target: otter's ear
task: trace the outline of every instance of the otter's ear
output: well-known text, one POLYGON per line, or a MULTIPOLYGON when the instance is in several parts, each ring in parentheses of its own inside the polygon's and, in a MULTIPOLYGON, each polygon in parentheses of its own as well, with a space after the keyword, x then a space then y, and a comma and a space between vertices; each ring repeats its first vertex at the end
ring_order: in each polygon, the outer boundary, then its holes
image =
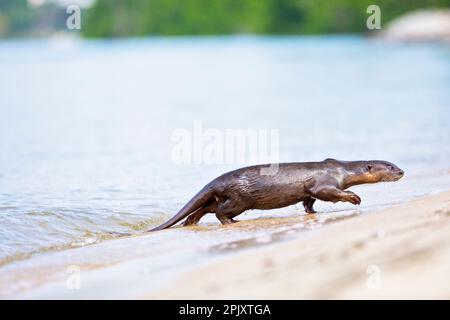
POLYGON ((373 166, 371 165, 367 165, 366 167, 366 171, 369 172, 372 170, 373 166))

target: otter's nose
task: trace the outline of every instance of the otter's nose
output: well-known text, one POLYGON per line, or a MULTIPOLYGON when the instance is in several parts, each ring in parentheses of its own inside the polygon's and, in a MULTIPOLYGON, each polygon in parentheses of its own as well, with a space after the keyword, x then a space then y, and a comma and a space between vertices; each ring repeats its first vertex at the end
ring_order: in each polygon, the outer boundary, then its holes
POLYGON ((398 173, 401 177, 402 176, 404 175, 404 171, 400 170, 399 169, 398 173))

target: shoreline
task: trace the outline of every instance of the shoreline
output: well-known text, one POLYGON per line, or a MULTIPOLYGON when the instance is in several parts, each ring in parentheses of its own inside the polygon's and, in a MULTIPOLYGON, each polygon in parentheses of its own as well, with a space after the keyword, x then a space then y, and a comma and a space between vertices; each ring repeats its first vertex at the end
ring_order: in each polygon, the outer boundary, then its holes
POLYGON ((171 284, 155 292, 141 297, 147 299, 365 299, 369 298, 382 299, 450 298, 450 285, 446 279, 450 266, 450 190, 438 194, 422 197, 398 206, 370 214, 359 216, 325 226, 310 236, 308 240, 298 239, 272 245, 253 252, 248 252, 213 263, 178 276, 171 284))
POLYGON ((339 211, 326 214, 243 219, 237 224, 223 227, 216 223, 184 228, 175 227, 161 232, 122 238, 93 245, 44 255, 0 268, 0 299, 146 299, 262 299, 361 298, 450 297, 450 286, 442 287, 447 272, 450 268, 450 251, 443 244, 450 243, 450 190, 415 198, 384 209, 356 211, 349 215, 342 215, 339 211), (68 270, 74 266, 81 269, 81 288, 77 290, 68 289, 68 282, 72 275, 68 270), (367 281, 379 281, 370 276, 376 272, 381 275, 381 290, 367 290, 367 281), (398 275, 409 278, 408 290, 400 290, 405 284, 400 285, 398 275), (424 263, 422 256, 428 257, 431 262, 424 263), (399 246, 408 250, 399 252, 399 246), (416 284, 418 278, 424 283, 416 284), (422 295, 412 294, 418 290, 422 295))
MULTIPOLYGON (((446 168, 436 170, 411 174, 394 185, 385 188, 393 190, 392 194, 397 194, 401 193, 401 196, 391 197, 391 195, 387 195, 390 199, 384 198, 373 199, 373 191, 378 192, 373 187, 369 197, 364 197, 364 207, 355 207, 342 205, 342 203, 329 204, 319 202, 315 204, 319 207, 319 217, 325 214, 338 213, 343 211, 360 213, 364 213, 378 211, 386 207, 391 207, 418 197, 447 190, 446 186, 450 184, 450 169, 446 168), (395 188, 399 183, 404 185, 409 184, 416 184, 420 183, 423 187, 424 183, 428 185, 423 192, 412 192, 408 190, 405 200, 402 188, 395 188), (436 177, 444 177, 440 182, 436 177)), ((148 229, 164 222, 173 216, 173 213, 162 213, 157 216, 151 216, 147 217, 143 220, 137 220, 136 224, 125 222, 131 228, 121 231, 100 231, 86 228, 85 233, 90 235, 81 236, 62 243, 58 241, 41 246, 36 246, 31 250, 19 251, 13 252, 7 255, 0 255, 0 269, 10 264, 29 259, 33 259, 38 256, 44 254, 50 254, 76 248, 81 248, 127 237, 142 236, 146 233, 144 229, 148 229)), ((287 212, 297 211, 299 206, 301 215, 303 208, 297 204, 293 206, 271 210, 267 213, 258 215, 263 218, 267 216, 271 218, 293 216, 287 212)), ((199 225, 217 224, 216 218, 205 217, 199 225)), ((248 218, 257 222, 260 218, 253 216, 248 218)), ((246 212, 238 218, 246 217, 246 212)), ((357 185, 354 189, 361 187, 357 185)), ((367 186, 362 186, 365 190, 367 186)), ((42 212, 46 213, 46 209, 42 212)))

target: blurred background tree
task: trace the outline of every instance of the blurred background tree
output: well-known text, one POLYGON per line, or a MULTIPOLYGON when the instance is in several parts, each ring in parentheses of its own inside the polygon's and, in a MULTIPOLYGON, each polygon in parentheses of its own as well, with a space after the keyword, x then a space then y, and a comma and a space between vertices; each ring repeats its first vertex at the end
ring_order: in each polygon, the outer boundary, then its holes
MULTIPOLYGON (((161 35, 207 35, 245 33, 258 34, 308 34, 365 32, 367 15, 366 10, 370 4, 380 5, 383 24, 406 12, 421 8, 435 8, 450 7, 450 0, 273 0, 98 0, 73 0, 69 3, 87 3, 82 12, 82 24, 81 35, 87 37, 119 37, 161 35)), ((59 30, 65 30, 65 6, 69 2, 65 0, 0 0, 0 36, 23 36, 46 35, 59 30)))

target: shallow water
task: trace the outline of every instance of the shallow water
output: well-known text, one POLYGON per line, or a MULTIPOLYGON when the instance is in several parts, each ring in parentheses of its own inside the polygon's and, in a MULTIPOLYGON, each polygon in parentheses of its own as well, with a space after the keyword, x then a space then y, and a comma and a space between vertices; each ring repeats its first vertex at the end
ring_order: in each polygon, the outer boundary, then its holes
MULTIPOLYGON (((180 165, 171 161, 171 134, 178 128, 192 129, 194 121, 201 120, 204 127, 223 129, 233 128, 280 129, 279 161, 308 161, 334 157, 340 159, 385 159, 397 163, 412 178, 411 183, 398 183, 395 195, 389 194, 395 184, 371 186, 363 199, 363 208, 372 210, 420 195, 446 189, 450 184, 446 172, 450 155, 450 134, 448 125, 450 118, 450 47, 443 45, 404 45, 375 42, 356 37, 220 37, 216 38, 185 38, 102 41, 0 41, 0 266, 35 255, 87 245, 118 237, 123 233, 139 234, 172 215, 202 186, 221 173, 251 163, 238 163, 231 165, 180 165)), ((345 215, 354 210, 352 206, 319 204, 320 210, 345 215)), ((302 210, 289 208, 263 215, 296 215, 302 210)), ((261 212, 250 212, 244 218, 262 217, 261 212)), ((216 221, 207 216, 206 223, 216 221)))
MULTIPOLYGON (((321 214, 307 215, 293 207, 267 213, 250 212, 243 215, 239 223, 225 226, 219 225, 208 216, 199 227, 175 227, 159 232, 107 241, 94 245, 36 255, 33 259, 19 260, 0 268, 0 298, 79 299, 118 299, 141 298, 178 279, 189 271, 196 270, 206 264, 217 262, 224 259, 276 243, 292 239, 301 239, 300 246, 309 246, 308 239, 327 232, 325 225, 360 215, 373 214, 373 210, 400 204, 404 199, 405 189, 410 189, 409 196, 417 196, 434 192, 435 188, 448 189, 450 174, 443 174, 438 178, 434 176, 407 178, 399 183, 356 187, 355 191, 362 196, 364 204, 360 207, 343 204, 331 205, 324 202, 317 204, 321 214), (68 282, 72 274, 70 270, 75 267, 80 269, 80 290, 70 289, 68 282)), ((367 237, 384 237, 384 226, 375 225, 367 237)))

